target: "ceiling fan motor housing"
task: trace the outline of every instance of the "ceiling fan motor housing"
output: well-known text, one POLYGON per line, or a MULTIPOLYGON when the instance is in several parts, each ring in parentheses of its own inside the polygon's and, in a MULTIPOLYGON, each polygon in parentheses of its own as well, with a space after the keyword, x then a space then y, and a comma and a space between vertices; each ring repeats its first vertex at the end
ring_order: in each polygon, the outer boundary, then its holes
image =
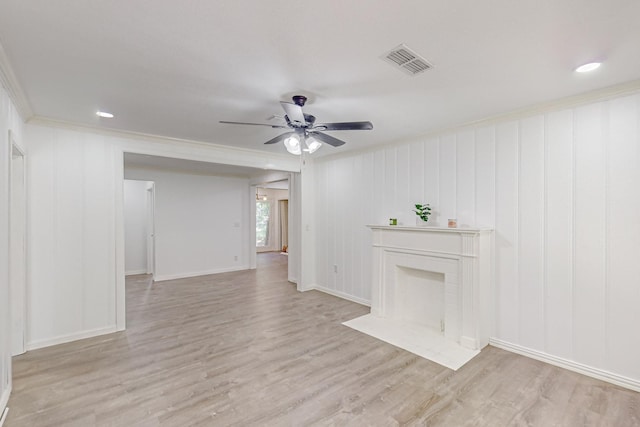
POLYGON ((301 107, 303 107, 305 104, 308 98, 302 95, 295 95, 292 97, 293 103, 301 107))

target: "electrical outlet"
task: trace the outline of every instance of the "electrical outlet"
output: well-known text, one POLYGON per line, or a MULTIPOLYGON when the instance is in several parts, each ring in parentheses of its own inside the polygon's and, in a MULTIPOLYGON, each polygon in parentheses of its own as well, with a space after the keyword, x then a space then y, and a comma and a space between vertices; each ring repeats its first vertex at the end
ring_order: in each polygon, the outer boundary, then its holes
POLYGON ((338 265, 334 264, 333 267, 334 274, 335 273, 339 272, 338 271, 338 265))
POLYGON ((234 261, 238 261, 238 256, 236 256, 238 255, 234 256, 234 261))

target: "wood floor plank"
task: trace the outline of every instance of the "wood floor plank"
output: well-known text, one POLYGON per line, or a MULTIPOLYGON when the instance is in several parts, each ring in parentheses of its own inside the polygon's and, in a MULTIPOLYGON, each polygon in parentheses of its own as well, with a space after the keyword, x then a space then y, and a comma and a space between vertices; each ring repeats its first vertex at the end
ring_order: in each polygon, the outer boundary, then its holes
POLYGON ((640 394, 492 347, 485 348, 477 357, 456 372, 343 326, 342 322, 369 312, 366 307, 315 291, 300 293, 286 279, 286 256, 260 253, 258 270, 218 274, 151 284, 147 276, 127 277, 127 331, 32 351, 14 358, 14 387, 6 426, 250 426, 254 425, 413 426, 640 426, 640 394))

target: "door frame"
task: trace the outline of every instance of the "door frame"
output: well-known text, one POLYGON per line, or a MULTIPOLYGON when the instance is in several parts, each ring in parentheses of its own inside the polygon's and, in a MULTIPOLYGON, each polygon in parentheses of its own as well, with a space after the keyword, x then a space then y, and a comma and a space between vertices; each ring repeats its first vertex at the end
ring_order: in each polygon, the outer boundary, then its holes
POLYGON ((25 151, 16 143, 13 132, 9 130, 8 141, 9 169, 9 279, 10 323, 10 349, 13 356, 26 352, 28 311, 27 276, 27 189, 26 175, 27 164, 25 151), (19 214, 22 218, 20 238, 23 243, 17 248, 14 234, 16 227, 14 196, 16 189, 16 181, 19 181, 21 194, 19 214), (14 176, 16 169, 16 162, 19 157, 22 163, 17 180, 14 176), (18 273, 21 277, 20 283, 16 286, 16 261, 22 270, 18 273))
POLYGON ((152 280, 155 280, 156 272, 156 256, 155 233, 155 182, 151 181, 148 181, 148 186, 146 190, 147 229, 146 236, 146 244, 147 260, 146 273, 152 275, 152 280))

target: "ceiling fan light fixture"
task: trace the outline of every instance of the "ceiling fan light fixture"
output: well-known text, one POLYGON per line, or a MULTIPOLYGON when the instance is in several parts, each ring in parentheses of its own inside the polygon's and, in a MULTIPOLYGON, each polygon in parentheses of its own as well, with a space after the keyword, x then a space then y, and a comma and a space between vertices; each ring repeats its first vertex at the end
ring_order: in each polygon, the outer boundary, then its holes
POLYGON ((284 144, 288 152, 295 155, 300 155, 301 153, 300 140, 298 136, 296 135, 292 135, 284 140, 284 144))
POLYGON ((304 150, 310 153, 310 154, 313 153, 319 149, 322 145, 319 141, 314 138, 315 137, 309 136, 311 137, 306 138, 305 143, 306 147, 308 147, 304 150))

